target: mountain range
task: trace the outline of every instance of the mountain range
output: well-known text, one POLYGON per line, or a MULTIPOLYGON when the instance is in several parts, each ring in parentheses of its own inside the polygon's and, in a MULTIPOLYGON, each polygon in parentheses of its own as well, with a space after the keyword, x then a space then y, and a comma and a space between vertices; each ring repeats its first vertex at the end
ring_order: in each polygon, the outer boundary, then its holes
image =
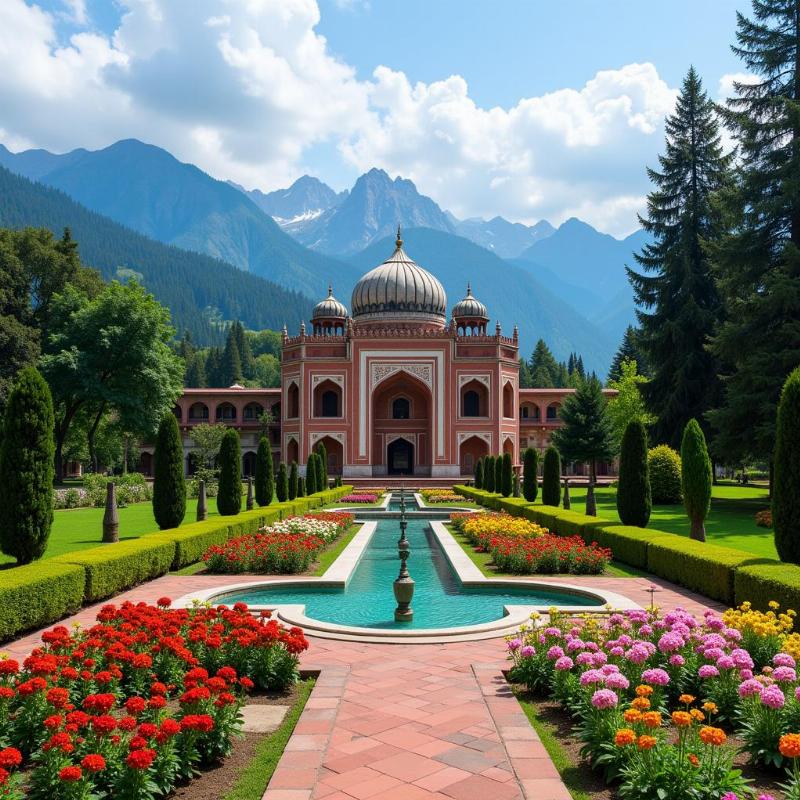
MULTIPOLYGON (((647 239, 641 231, 619 241, 574 218, 556 228, 544 220, 529 226, 500 218, 461 220, 418 191, 413 182, 374 168, 358 178, 351 190, 338 192, 316 178, 305 175, 286 189, 265 193, 215 179, 193 165, 180 162, 163 149, 134 140, 124 140, 98 151, 79 149, 60 155, 37 149, 14 154, 0 144, 0 166, 64 193, 58 195, 62 206, 68 197, 80 208, 99 214, 110 237, 128 242, 112 266, 109 253, 94 257, 105 273, 134 260, 127 255, 135 231, 149 247, 171 245, 174 259, 184 264, 180 280, 189 286, 168 288, 166 275, 156 279, 155 268, 144 269, 140 259, 130 268, 147 276, 145 281, 167 305, 178 303, 183 310, 199 298, 190 298, 193 279, 187 258, 197 257, 197 272, 207 288, 212 262, 224 282, 214 301, 198 307, 216 307, 227 320, 239 315, 247 325, 257 325, 252 308, 246 315, 233 309, 250 307, 253 297, 271 293, 289 303, 277 289, 290 290, 302 309, 323 295, 330 281, 347 304, 350 289, 361 274, 390 256, 397 223, 414 233, 404 233, 410 255, 441 279, 452 303, 461 297, 468 279, 509 334, 514 322, 520 327, 522 353, 529 352, 538 338, 546 339, 558 359, 579 351, 588 367, 604 374, 626 325, 633 319, 633 304, 624 268, 647 239), (251 288, 232 278, 231 266, 251 273, 251 288)), ((10 224, 46 224, 58 232, 75 210, 54 212, 52 196, 47 214, 31 211, 31 223, 17 215, 10 224)), ((290 326, 298 316, 293 309, 283 315, 290 326)), ((162 252, 154 261, 163 265, 168 259, 162 252)), ((7 217, 14 198, 4 204, 7 217)))

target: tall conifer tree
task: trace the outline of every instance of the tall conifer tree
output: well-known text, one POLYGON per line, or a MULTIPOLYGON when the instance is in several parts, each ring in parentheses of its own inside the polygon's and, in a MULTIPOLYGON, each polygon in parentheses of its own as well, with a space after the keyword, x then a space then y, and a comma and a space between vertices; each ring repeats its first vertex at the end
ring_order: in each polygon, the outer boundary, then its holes
POLYGON ((707 346, 721 319, 721 306, 707 252, 707 245, 720 239, 723 230, 719 215, 715 210, 712 197, 729 182, 731 156, 723 154, 716 111, 693 67, 683 82, 674 113, 666 119, 666 147, 659 159, 660 169, 648 169, 648 175, 655 187, 648 197, 647 218, 639 218, 644 229, 656 239, 634 257, 643 270, 641 274, 627 268, 638 306, 639 340, 652 370, 651 380, 644 388, 647 404, 657 418, 654 428, 654 440, 678 446, 686 422, 692 418, 702 419, 716 401, 719 391, 716 363, 707 346))
POLYGON ((227 337, 224 351, 222 355, 221 369, 221 378, 224 386, 227 387, 242 381, 243 377, 241 360, 235 335, 231 329, 227 337))
POLYGON ((613 359, 609 372, 608 378, 609 382, 619 380, 622 376, 622 364, 626 361, 632 360, 636 362, 638 375, 649 376, 649 365, 637 338, 637 331, 632 325, 628 325, 624 334, 623 339, 613 359))

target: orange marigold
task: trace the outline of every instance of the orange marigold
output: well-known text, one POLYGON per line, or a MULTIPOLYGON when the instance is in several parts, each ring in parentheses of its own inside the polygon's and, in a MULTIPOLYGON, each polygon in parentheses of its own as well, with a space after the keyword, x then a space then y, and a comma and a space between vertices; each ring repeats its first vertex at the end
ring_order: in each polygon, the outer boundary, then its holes
POLYGON ((800 758, 800 734, 796 733, 790 733, 782 736, 779 741, 779 749, 781 754, 787 758, 800 758))
POLYGON ((653 692, 653 688, 648 685, 643 684, 636 687, 636 695, 639 697, 647 697, 651 696, 653 692))
POLYGON ((718 709, 717 705, 710 701, 706 701, 702 707, 705 712, 710 715, 717 713, 718 709))
POLYGON ((640 696, 633 699, 631 706, 636 709, 642 711, 646 710, 650 708, 650 701, 645 697, 640 696))
POLYGON ((689 713, 695 721, 702 721, 706 718, 703 712, 698 709, 690 709, 689 713))
POLYGON ((690 705, 694 702, 696 698, 690 694, 685 693, 680 695, 678 699, 681 704, 690 705))
POLYGON ((639 722, 642 718, 642 713, 638 710, 634 708, 630 708, 625 711, 623 715, 625 722, 632 724, 639 722))
POLYGON ((618 746, 625 746, 633 744, 636 740, 636 736, 633 730, 625 728, 627 729, 621 729, 616 732, 615 739, 615 744, 618 746))
POLYGON ((692 715, 685 711, 674 711, 671 716, 672 722, 678 727, 689 727, 692 723, 692 715))
POLYGON ((645 725, 649 728, 657 728, 661 726, 662 722, 662 716, 660 712, 656 711, 648 711, 643 715, 642 719, 645 725))
POLYGON ((709 745, 720 746, 725 743, 727 737, 725 733, 722 729, 715 727, 705 726, 700 729, 700 738, 702 742, 709 745))
POLYGON ((656 737, 648 735, 641 735, 638 739, 637 745, 640 750, 648 750, 653 748, 657 743, 656 737))
POLYGON ((700 762, 699 759, 696 754, 692 753, 690 753, 687 757, 689 761, 693 766, 698 767, 700 762))

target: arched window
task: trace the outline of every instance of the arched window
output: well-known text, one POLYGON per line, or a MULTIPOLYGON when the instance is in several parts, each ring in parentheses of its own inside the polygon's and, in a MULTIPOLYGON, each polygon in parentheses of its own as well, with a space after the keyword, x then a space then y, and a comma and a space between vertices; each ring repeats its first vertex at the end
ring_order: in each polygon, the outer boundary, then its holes
POLYGON ((327 390, 322 393, 321 400, 321 417, 339 417, 339 410, 338 393, 333 390, 327 390))
POLYGON ((287 413, 287 418, 297 418, 299 415, 299 390, 297 384, 293 383, 289 386, 287 393, 287 400, 288 404, 287 413))
POLYGON ((392 405, 392 419, 410 419, 410 403, 408 399, 403 397, 400 397, 393 400, 392 405))
POLYGON ((551 421, 558 419, 558 404, 554 403, 547 407, 546 414, 546 419, 551 421))
POLYGON ((207 421, 209 418, 209 411, 208 406, 201 402, 197 402, 192 405, 189 410, 189 421, 207 421))
POLYGON ((514 392, 513 387, 509 381, 503 386, 503 416, 506 418, 514 418, 514 392))
POLYGON ((243 411, 243 419, 250 422, 257 421, 264 409, 259 403, 251 402, 246 405, 243 411))
POLYGON ((467 417, 476 417, 480 416, 480 397, 477 391, 473 390, 467 390, 463 396, 463 411, 462 416, 467 417))
POLYGON ((216 411, 216 420, 224 422, 236 420, 236 408, 230 403, 225 402, 217 406, 216 411))

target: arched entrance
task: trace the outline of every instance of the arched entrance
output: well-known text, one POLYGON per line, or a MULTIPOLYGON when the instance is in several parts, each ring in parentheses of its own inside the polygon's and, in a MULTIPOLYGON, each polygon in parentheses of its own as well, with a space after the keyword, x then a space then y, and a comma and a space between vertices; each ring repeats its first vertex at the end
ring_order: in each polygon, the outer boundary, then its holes
POLYGON ((316 441, 313 449, 316 451, 319 444, 322 443, 325 448, 327 456, 327 472, 329 476, 341 475, 343 470, 343 444, 330 436, 326 436, 321 439, 316 441))
POLYGON ((473 476, 477 461, 488 454, 489 448, 487 442, 479 436, 472 436, 461 442, 459 455, 461 474, 463 476, 473 476))
POLYGON ((389 443, 387 450, 387 471, 389 475, 411 475, 414 471, 414 445, 409 441, 404 438, 398 438, 389 443))

